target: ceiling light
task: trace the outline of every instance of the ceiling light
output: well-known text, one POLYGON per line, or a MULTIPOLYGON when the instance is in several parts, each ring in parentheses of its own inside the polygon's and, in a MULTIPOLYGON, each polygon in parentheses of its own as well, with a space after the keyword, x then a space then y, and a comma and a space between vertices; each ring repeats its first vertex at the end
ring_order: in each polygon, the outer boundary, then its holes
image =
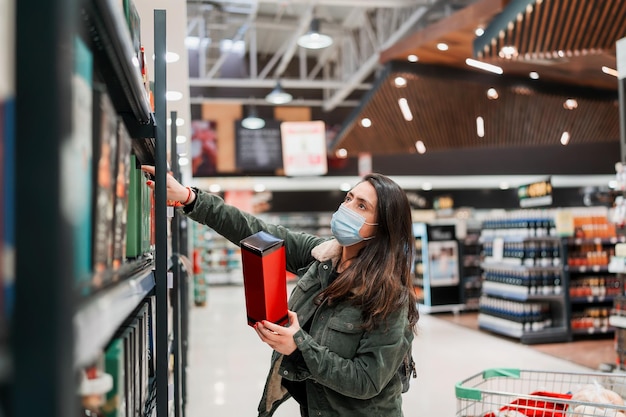
POLYGON ((265 120, 259 117, 256 110, 256 107, 250 105, 248 116, 241 121, 242 126, 247 129, 254 130, 263 128, 265 125, 265 120))
POLYGON ((485 134, 484 125, 484 121, 483 117, 479 116, 476 119, 476 128, 478 137, 483 138, 485 134))
POLYGON ((297 42, 301 47, 309 49, 321 49, 329 46, 334 42, 330 36, 319 33, 320 24, 320 20, 317 18, 313 18, 311 22, 309 31, 303 35, 299 37, 297 42))
POLYGON ((336 157, 339 158, 344 159, 342 158, 347 158, 348 154, 347 150, 345 148, 341 148, 337 150, 335 154, 336 157))
POLYGON ((177 91, 167 91, 166 94, 166 100, 169 101, 177 101, 182 99, 183 98, 183 94, 181 92, 177 91))
POLYGON ((208 188, 211 193, 217 193, 221 191, 222 189, 220 185, 218 184, 211 184, 208 188))
POLYGON ((539 78, 539 74, 537 72, 533 71, 529 73, 529 77, 534 80, 540 79, 539 78))
POLYGON ((404 87, 407 85, 407 81, 406 78, 399 76, 395 78, 394 81, 396 87, 404 87))
POLYGON ((564 102, 563 106, 565 109, 570 110, 576 109, 578 107, 578 103, 576 99, 568 99, 564 102))
POLYGON ((167 53, 166 51, 166 62, 169 63, 173 63, 179 61, 180 57, 181 56, 177 53, 168 51, 167 53))
POLYGON ((367 118, 362 118, 360 122, 361 126, 367 128, 371 127, 372 124, 371 119, 367 118))
POLYGON ((495 100, 499 98, 499 95, 496 89, 494 88, 489 88, 487 91, 487 97, 492 100, 495 100))
MULTIPOLYGON (((176 126, 178 126, 179 127, 184 125, 184 119, 180 118, 177 118, 176 121, 176 126)), ((171 126, 171 118, 168 118, 166 124, 167 122, 167 126, 171 126)))
POLYGON ((200 38, 195 36, 187 36, 184 41, 185 46, 189 49, 198 49, 200 44, 200 38))
POLYGON ((263 184, 255 184, 253 188, 254 191, 260 193, 260 192, 264 192, 266 190, 266 186, 263 184))
POLYGON ((507 45, 502 47, 499 53, 499 57, 506 59, 511 59, 517 56, 518 52, 516 47, 511 45, 507 45))
POLYGON ((416 149, 418 153, 423 154, 426 152, 426 148, 424 142, 420 140, 418 140, 415 144, 416 149))
POLYGON ((612 68, 605 66, 602 67, 602 72, 605 72, 603 73, 617 77, 618 77, 618 71, 612 68))
POLYGON ((428 182, 424 182, 421 187, 423 191, 428 191, 432 190, 432 184, 428 182))
POLYGON ((178 160, 179 167, 180 166, 187 166, 189 163, 189 159, 186 157, 180 157, 178 160))
POLYGON ((510 188, 510 185, 506 182, 504 181, 499 184, 499 188, 502 190, 506 190, 510 188))
POLYGON ((469 58, 466 59, 466 64, 473 67, 498 74, 502 74, 503 72, 502 68, 494 65, 489 64, 469 58))
POLYGON ((564 131, 562 135, 560 140, 561 144, 565 146, 566 145, 568 144, 570 139, 570 135, 569 132, 565 131, 564 131))
POLYGON ((275 87, 265 98, 267 102, 278 105, 287 103, 291 102, 293 98, 292 95, 283 90, 279 81, 275 87))
POLYGON ((342 182, 339 187, 340 191, 345 192, 350 191, 352 187, 352 185, 351 184, 347 182, 342 182))
POLYGON ((437 44, 437 49, 439 49, 441 51, 447 51, 449 48, 447 44, 442 42, 437 44))
POLYGON ((412 54, 408 56, 407 59, 410 62, 417 62, 419 59, 417 55, 412 54))
POLYGON ((406 121, 411 121, 413 120, 413 116, 411 111, 408 105, 408 102, 406 98, 400 98, 398 101, 399 106, 403 116, 406 121))
POLYGON ((475 35, 479 37, 483 35, 484 33, 484 29, 481 27, 479 27, 475 29, 475 35))
POLYGON ((186 142, 187 141, 187 137, 182 135, 178 135, 176 138, 176 143, 181 144, 186 142))

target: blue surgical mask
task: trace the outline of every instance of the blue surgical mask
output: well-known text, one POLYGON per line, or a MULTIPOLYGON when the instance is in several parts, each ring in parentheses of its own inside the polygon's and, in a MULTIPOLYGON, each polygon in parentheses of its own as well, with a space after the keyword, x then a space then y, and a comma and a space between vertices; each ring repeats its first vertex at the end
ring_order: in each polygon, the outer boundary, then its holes
POLYGON ((372 239, 374 236, 366 238, 362 237, 359 233, 364 224, 371 225, 376 225, 379 223, 367 223, 364 217, 353 211, 347 208, 342 204, 333 215, 330 224, 332 233, 340 245, 345 246, 350 246, 365 240, 372 239))

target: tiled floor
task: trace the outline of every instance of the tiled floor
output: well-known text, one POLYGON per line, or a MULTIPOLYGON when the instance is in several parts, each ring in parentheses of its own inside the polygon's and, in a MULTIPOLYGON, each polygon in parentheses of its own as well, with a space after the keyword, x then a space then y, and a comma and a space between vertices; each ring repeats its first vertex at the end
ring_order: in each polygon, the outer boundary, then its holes
MULTIPOLYGON (((271 349, 259 341, 253 329, 246 325, 243 286, 210 286, 207 307, 194 307, 191 312, 190 328, 189 365, 187 372, 187 401, 185 417, 252 417, 257 415, 256 411, 269 365, 271 349)), ((410 391, 403 396, 405 417, 420 416, 455 417, 456 407, 455 384, 460 381, 485 369, 500 367, 554 371, 584 372, 590 369, 556 357, 504 338, 498 337, 430 315, 422 314, 419 324, 419 333, 414 343, 414 357, 417 363, 418 378, 413 380, 410 391)), ((299 417, 298 405, 290 399, 276 412, 275 417, 299 417)))

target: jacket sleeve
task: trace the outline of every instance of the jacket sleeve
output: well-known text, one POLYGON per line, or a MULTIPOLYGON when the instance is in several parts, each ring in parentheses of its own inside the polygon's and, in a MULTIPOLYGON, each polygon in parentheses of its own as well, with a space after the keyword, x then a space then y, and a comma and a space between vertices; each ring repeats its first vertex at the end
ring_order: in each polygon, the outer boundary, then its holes
POLYGON ((292 232, 284 226, 268 224, 257 217, 243 211, 231 205, 226 204, 221 197, 199 190, 192 210, 185 214, 190 218, 195 221, 208 226, 239 247, 241 240, 259 231, 265 231, 285 241, 287 268, 290 272, 295 272, 299 268, 310 263, 312 259, 311 250, 325 239, 304 233, 292 232))
POLYGON ((408 328, 407 320, 401 318, 407 316, 404 308, 395 317, 394 324, 387 328, 383 326, 371 332, 364 333, 355 356, 349 359, 340 356, 314 340, 312 336, 301 329, 294 335, 294 339, 304 359, 312 378, 318 383, 346 396, 359 399, 368 399, 378 395, 395 375, 413 339, 413 334, 408 328))

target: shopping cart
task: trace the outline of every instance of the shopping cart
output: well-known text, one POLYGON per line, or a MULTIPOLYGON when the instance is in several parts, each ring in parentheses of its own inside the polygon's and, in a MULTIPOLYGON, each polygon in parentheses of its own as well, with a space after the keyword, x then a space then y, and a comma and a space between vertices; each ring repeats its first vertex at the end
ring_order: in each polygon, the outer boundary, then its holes
POLYGON ((504 369, 497 368, 485 370, 456 384, 457 412, 455 417, 626 417, 626 407, 620 398, 626 397, 626 373, 606 373, 594 372, 584 373, 562 372, 549 372, 532 370, 504 369), (614 403, 607 403, 609 398, 614 403))

